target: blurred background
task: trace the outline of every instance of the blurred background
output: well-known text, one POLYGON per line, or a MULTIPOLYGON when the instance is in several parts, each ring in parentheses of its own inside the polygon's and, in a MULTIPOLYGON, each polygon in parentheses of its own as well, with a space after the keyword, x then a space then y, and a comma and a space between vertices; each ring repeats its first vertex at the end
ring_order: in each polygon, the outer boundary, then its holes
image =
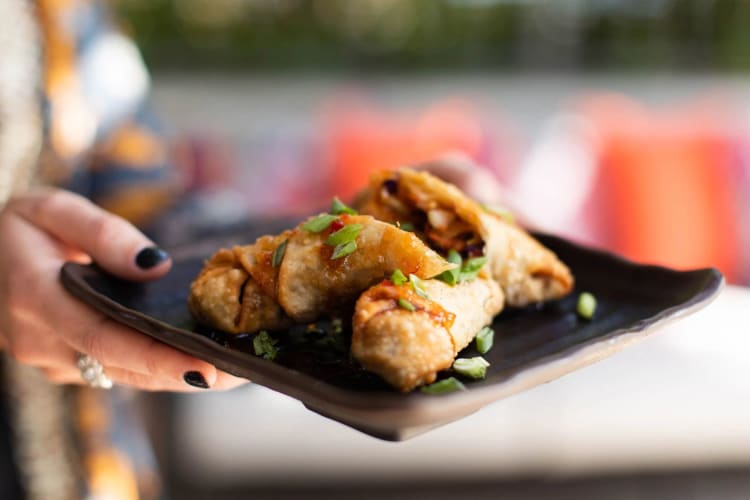
MULTIPOLYGON (((150 73, 150 100, 168 138, 170 162, 176 167, 190 198, 154 234, 169 246, 254 217, 304 214, 326 205, 334 193, 349 199, 374 169, 420 163, 448 153, 469 158, 503 183, 506 204, 532 226, 625 255, 631 259, 681 268, 718 267, 732 284, 750 284, 750 2, 742 0, 119 0, 106 4, 123 32, 135 41, 150 73)), ((713 332, 711 338, 661 335, 604 363, 487 408, 476 415, 405 443, 382 443, 306 411, 300 404, 254 385, 229 393, 194 396, 149 395, 150 420, 167 493, 174 498, 373 498, 429 495, 433 497, 588 498, 747 498, 750 455, 745 354, 719 349, 722 311, 698 319, 699 330, 713 332)))
POLYGON ((509 203, 538 227, 614 250, 634 259, 685 268, 716 266, 734 283, 750 282, 750 187, 748 136, 750 93, 742 73, 750 69, 750 4, 737 0, 586 1, 432 0, 314 0, 121 0, 113 4, 125 31, 136 41, 153 76, 153 101, 175 144, 176 163, 195 174, 196 188, 224 189, 217 208, 226 217, 226 201, 235 200, 237 215, 308 211, 325 203, 333 193, 350 197, 372 169, 417 163, 447 152, 462 152, 496 175, 509 191, 509 203), (206 169, 221 170, 223 176, 199 174, 206 169))

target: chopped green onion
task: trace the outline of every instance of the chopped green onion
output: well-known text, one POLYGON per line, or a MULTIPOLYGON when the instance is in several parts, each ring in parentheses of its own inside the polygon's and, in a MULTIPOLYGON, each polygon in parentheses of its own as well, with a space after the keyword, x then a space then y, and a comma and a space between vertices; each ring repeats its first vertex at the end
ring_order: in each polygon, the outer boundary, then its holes
POLYGON ((460 268, 462 264, 462 258, 459 252, 452 248, 449 252, 447 259, 450 263, 456 264, 458 268, 460 268))
POLYGON ((349 242, 337 245, 334 249, 334 251, 331 257, 331 260, 339 259, 347 256, 354 252, 357 248, 356 241, 349 241, 349 242))
POLYGON ((492 348, 494 339, 494 331, 490 326, 486 326, 477 333, 476 339, 476 347, 479 353, 484 354, 488 352, 492 348))
POLYGON ((330 330, 325 338, 325 343, 330 347, 339 352, 347 352, 348 350, 346 334, 344 336, 343 323, 340 318, 334 318, 331 322, 331 326, 330 330))
POLYGON ((462 266, 462 272, 476 272, 480 270, 484 266, 487 261, 487 256, 481 256, 477 257, 470 258, 465 261, 462 266))
POLYGON ((340 245, 354 241, 363 228, 363 224, 349 224, 351 225, 346 225, 337 231, 329 235, 325 244, 333 246, 340 245))
POLYGON ((411 283, 412 287, 416 294, 425 299, 429 299, 429 296, 424 289, 422 280, 413 274, 409 274, 409 282, 411 283))
POLYGON ((408 301, 402 298, 398 298, 398 304, 401 308, 412 312, 416 311, 416 307, 408 301))
POLYGON ((468 377, 476 379, 481 379, 485 378, 487 369, 490 365, 482 356, 476 356, 478 357, 466 358, 459 358, 454 361, 453 366, 453 370, 459 374, 468 377))
POLYGON ((459 274, 461 270, 462 260, 461 255, 454 249, 450 249, 447 259, 450 263, 456 264, 455 268, 445 271, 438 276, 438 278, 448 284, 453 286, 457 283, 459 278, 459 274))
POLYGON ((273 360, 276 356, 278 351, 274 345, 278 342, 265 331, 260 331, 253 339, 253 346, 255 354, 256 355, 268 360, 273 360))
POLYGON ((588 292, 584 292, 579 295, 576 309, 579 316, 585 319, 590 320, 593 316, 595 312, 597 306, 597 302, 595 296, 588 292))
POLYGON ((331 322, 332 329, 332 333, 337 334, 341 334, 343 331, 343 322, 341 318, 333 318, 331 322))
POLYGON ((357 215, 358 212, 352 208, 348 206, 339 200, 338 197, 334 197, 331 206, 330 213, 336 215, 344 214, 357 215))
POLYGON ((285 253, 288 242, 288 239, 282 242, 274 251, 272 257, 272 267, 277 267, 280 265, 285 253))
POLYGON ((470 258, 463 262, 459 276, 459 281, 470 281, 476 278, 479 272, 484 265, 487 261, 487 257, 482 256, 478 257, 470 258))
POLYGON ((302 225, 302 229, 309 232, 315 233, 319 233, 323 231, 329 227, 332 222, 338 218, 336 215, 326 214, 322 214, 308 221, 302 225))
POLYGON ((448 270, 435 277, 438 279, 452 286, 456 284, 456 278, 455 278, 453 273, 450 272, 453 270, 448 270))
POLYGON ((407 277, 404 274, 400 269, 396 269, 392 274, 390 278, 390 279, 396 286, 400 286, 404 284, 408 281, 407 277))
POLYGON ((401 222, 397 222, 397 228, 398 226, 401 230, 409 232, 413 232, 414 230, 414 225, 410 223, 406 222, 402 223, 401 222))
POLYGON ((420 388, 421 392, 432 395, 437 395, 466 390, 464 384, 454 377, 450 377, 420 388))
POLYGON ((458 266, 452 270, 445 271, 438 276, 439 279, 450 285, 454 285, 460 282, 466 281, 470 281, 476 278, 482 267, 487 263, 487 256, 474 257, 462 261, 461 255, 457 251, 452 249, 449 253, 447 260, 452 263, 458 266))

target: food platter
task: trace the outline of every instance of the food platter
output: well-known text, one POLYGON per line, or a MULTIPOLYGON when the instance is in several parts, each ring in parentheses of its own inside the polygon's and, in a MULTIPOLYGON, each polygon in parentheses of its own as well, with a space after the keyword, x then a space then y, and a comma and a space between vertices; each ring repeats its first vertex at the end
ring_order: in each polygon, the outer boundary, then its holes
MULTIPOLYGON (((221 246, 250 242, 260 235, 290 227, 289 220, 251 221, 237 229, 170 250, 174 261, 172 270, 162 279, 148 283, 132 283, 115 278, 94 265, 66 263, 61 272, 62 283, 72 294, 110 317, 160 341, 209 362, 226 371, 295 398, 311 410, 373 436, 394 441, 403 440, 472 413, 486 405, 577 370, 613 354, 649 334, 668 321, 684 316, 708 304, 724 284, 722 275, 715 269, 680 271, 660 267, 635 264, 609 253, 585 247, 554 236, 541 234, 534 235, 566 263, 576 277, 576 291, 565 299, 536 307, 504 311, 493 320, 494 346, 484 357, 491 363, 485 380, 465 381, 466 390, 442 395, 397 392, 353 363, 345 350, 332 348, 325 340, 326 321, 315 325, 300 325, 284 332, 272 332, 280 341, 278 359, 271 361, 255 356, 250 337, 233 337, 198 326, 191 317, 186 303, 190 285, 209 255, 221 246), (599 304, 592 320, 581 319, 576 313, 576 298, 583 290, 595 295, 599 304)), ((460 356, 477 356, 472 343, 460 356)))

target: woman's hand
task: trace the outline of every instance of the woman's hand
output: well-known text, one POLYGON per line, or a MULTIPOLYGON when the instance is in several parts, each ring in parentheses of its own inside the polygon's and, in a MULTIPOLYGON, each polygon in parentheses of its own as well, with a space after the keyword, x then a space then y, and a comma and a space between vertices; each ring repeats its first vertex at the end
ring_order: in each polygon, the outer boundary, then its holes
POLYGON ((247 381, 217 370, 213 365, 180 352, 111 320, 80 302, 64 290, 59 280, 59 271, 64 261, 95 262, 107 271, 128 280, 147 281, 164 275, 171 265, 168 255, 157 247, 129 223, 100 209, 84 198, 62 190, 43 189, 12 199, 0 213, 0 347, 21 363, 40 368, 52 382, 83 384, 77 364, 77 353, 87 354, 99 360, 112 382, 149 390, 185 391, 204 386, 219 389, 231 388, 247 381))
POLYGON ((512 214, 516 222, 528 229, 538 229, 542 226, 523 209, 524 204, 510 191, 504 188, 493 174, 475 163, 470 157, 460 152, 446 154, 432 161, 418 165, 416 168, 423 169, 444 180, 455 185, 470 197, 477 201, 499 209, 502 208, 512 214))
POLYGON ((490 172, 476 164, 470 157, 462 153, 457 152, 445 154, 431 161, 418 165, 417 168, 425 170, 442 179, 455 185, 470 197, 482 203, 501 203, 507 195, 498 181, 490 172))

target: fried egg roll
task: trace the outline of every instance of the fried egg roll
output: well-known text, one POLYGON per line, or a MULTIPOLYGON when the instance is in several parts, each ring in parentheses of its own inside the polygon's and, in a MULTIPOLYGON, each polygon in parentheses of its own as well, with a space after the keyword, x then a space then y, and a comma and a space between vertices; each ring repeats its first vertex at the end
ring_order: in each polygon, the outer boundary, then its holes
POLYGON ((367 370, 379 375, 389 384, 403 392, 407 392, 420 385, 434 382, 439 371, 450 368, 457 354, 471 342, 482 327, 492 322, 493 316, 499 313, 503 306, 503 294, 496 281, 483 277, 452 286, 438 280, 422 281, 422 287, 427 297, 419 294, 408 283, 398 286, 387 279, 364 292, 356 303, 353 325, 351 352, 355 359, 367 370))
POLYGON ((194 318, 201 324, 231 333, 254 332, 264 329, 278 329, 290 326, 292 322, 274 298, 266 293, 241 264, 236 251, 228 249, 221 249, 206 262, 200 274, 191 285, 188 306, 194 318))
POLYGON ((501 287, 508 305, 519 306, 561 298, 573 289, 573 277, 567 266, 523 229, 499 214, 484 208, 453 186, 428 173, 409 169, 403 169, 396 171, 379 171, 372 176, 369 187, 359 198, 357 206, 361 213, 369 214, 380 220, 402 225, 409 224, 430 247, 445 255, 453 249, 465 257, 486 256, 491 274, 501 287))
POLYGON ((249 332, 283 327, 291 320, 298 322, 311 322, 325 315, 351 310, 359 294, 392 273, 397 268, 425 279, 430 278, 455 267, 429 248, 415 235, 369 216, 343 214, 339 216, 322 215, 311 218, 294 229, 278 235, 261 237, 253 244, 221 250, 208 261, 203 271, 192 285, 189 306, 198 321, 231 333, 249 332), (321 222, 330 222, 321 228, 321 222))

